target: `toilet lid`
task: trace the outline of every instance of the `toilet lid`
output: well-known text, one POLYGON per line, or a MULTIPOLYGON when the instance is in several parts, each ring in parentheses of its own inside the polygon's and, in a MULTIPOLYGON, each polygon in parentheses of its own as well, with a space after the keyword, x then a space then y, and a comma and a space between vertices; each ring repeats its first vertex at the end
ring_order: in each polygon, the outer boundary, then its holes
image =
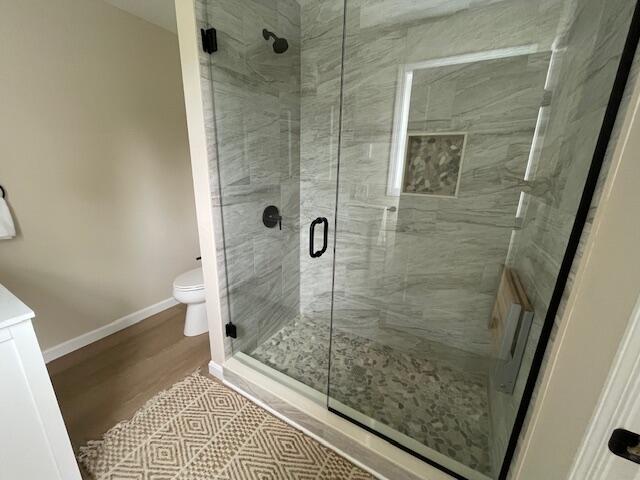
POLYGON ((175 280, 173 286, 176 289, 185 291, 194 290, 199 290, 204 288, 203 274, 201 268, 197 268, 179 275, 175 280))

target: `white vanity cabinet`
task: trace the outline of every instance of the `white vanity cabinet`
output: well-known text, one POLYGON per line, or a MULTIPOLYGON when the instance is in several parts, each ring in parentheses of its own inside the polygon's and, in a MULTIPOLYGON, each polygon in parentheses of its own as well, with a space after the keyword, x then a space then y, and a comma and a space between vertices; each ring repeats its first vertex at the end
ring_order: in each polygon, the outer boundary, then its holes
POLYGON ((32 325, 33 311, 0 284, 0 480, 80 480, 80 474, 47 370, 32 325))

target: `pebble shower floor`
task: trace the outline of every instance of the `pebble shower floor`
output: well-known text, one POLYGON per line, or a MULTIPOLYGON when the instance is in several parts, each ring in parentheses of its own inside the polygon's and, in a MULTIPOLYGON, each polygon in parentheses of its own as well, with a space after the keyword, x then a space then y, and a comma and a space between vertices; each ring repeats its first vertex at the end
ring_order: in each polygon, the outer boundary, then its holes
POLYGON ((331 397, 340 402, 484 474, 491 475, 489 451, 489 411, 486 375, 473 374, 442 355, 426 353, 420 355, 395 348, 337 329, 333 332, 330 382, 327 377, 328 363, 329 328, 318 328, 318 323, 307 319, 300 319, 280 330, 251 353, 252 357, 321 392, 326 392, 328 383, 331 397))

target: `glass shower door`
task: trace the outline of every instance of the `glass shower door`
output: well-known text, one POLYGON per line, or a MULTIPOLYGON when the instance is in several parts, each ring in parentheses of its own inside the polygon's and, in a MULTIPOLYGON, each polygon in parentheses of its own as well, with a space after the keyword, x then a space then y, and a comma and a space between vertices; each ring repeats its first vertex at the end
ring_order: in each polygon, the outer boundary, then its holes
POLYGON ((206 1, 207 26, 216 28, 217 50, 210 58, 213 117, 216 131, 217 160, 213 201, 218 213, 216 229, 218 245, 224 245, 224 257, 220 256, 219 269, 225 273, 223 306, 226 319, 236 329, 229 339, 233 353, 247 360, 258 358, 271 368, 283 365, 278 355, 268 356, 268 346, 274 335, 287 335, 299 314, 299 251, 300 209, 299 203, 300 111, 300 37, 299 6, 294 0, 263 2, 248 0, 232 1, 206 1))
MULTIPOLYGON (((228 340, 234 357, 324 403, 327 385, 332 279, 333 248, 329 248, 320 256, 309 256, 310 226, 316 218, 333 219, 336 188, 341 64, 342 6, 337 11, 340 19, 325 21, 328 4, 290 0, 206 0, 207 28, 216 28, 218 49, 209 57, 210 65, 205 71, 209 76, 212 96, 212 122, 215 126, 217 162, 211 167, 216 243, 225 248, 218 263, 224 295, 222 299, 223 318, 236 329, 228 340), (309 43, 322 32, 322 49, 309 43)), ((322 249, 324 226, 323 222, 316 227, 317 249, 322 249)), ((328 233, 327 246, 334 246, 332 228, 328 233)))
POLYGON ((212 101, 208 127, 215 130, 216 163, 211 168, 216 244, 225 250, 218 256, 224 321, 231 326, 228 346, 234 357, 314 398, 335 411, 460 479, 505 479, 509 444, 539 341, 550 322, 545 321, 565 255, 620 60, 635 0, 468 0, 464 1, 364 0, 206 0, 207 27, 217 29, 217 47, 204 74, 210 77, 212 101))
POLYGON ((344 24, 341 130, 335 241, 328 407, 459 478, 478 479, 498 478, 563 257, 565 253, 628 30, 633 0, 597 1, 531 0, 455 2, 373 1, 346 1, 344 24))

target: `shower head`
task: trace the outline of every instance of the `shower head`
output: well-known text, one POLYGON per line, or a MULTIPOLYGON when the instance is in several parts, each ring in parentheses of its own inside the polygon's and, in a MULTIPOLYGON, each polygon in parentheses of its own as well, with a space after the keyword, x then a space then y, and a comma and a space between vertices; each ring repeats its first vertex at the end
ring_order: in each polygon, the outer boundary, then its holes
POLYGON ((281 54, 287 51, 288 47, 288 42, 285 38, 281 38, 277 37, 274 33, 267 30, 268 29, 263 29, 262 33, 265 40, 269 40, 270 38, 274 39, 273 45, 273 49, 276 54, 281 54))

